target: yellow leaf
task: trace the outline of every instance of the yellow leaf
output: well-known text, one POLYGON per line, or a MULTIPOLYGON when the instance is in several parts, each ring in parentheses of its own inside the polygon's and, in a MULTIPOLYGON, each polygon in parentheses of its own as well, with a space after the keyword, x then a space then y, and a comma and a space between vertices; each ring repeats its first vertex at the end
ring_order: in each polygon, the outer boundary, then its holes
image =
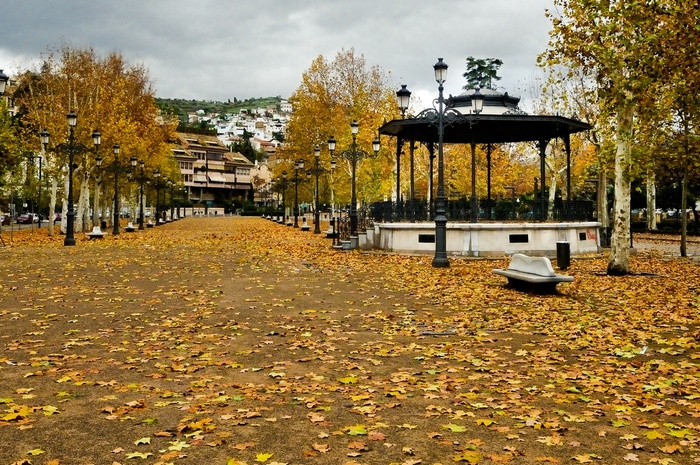
POLYGON ((46 452, 44 450, 37 448, 38 449, 33 449, 27 452, 28 456, 29 455, 35 456, 43 454, 46 452))
POLYGON ((649 439, 662 439, 666 436, 656 430, 652 430, 645 434, 645 436, 649 439))
POLYGON ((271 458, 273 454, 269 453, 260 453, 256 455, 256 461, 259 462, 265 462, 271 458))

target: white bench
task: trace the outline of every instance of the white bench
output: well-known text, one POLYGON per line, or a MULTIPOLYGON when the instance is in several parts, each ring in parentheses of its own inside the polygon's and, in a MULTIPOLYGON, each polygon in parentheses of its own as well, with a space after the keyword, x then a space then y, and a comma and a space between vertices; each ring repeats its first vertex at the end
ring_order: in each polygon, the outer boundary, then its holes
POLYGON ((149 220, 146 225, 147 228, 151 228, 154 227, 154 223, 150 220, 149 220))
POLYGON ((561 282, 574 282, 574 277, 555 273, 549 258, 545 257, 531 257, 517 253, 512 255, 508 269, 496 269, 492 270, 495 274, 503 276, 508 279, 508 283, 516 289, 543 293, 548 292, 555 292, 557 284, 561 282))
POLYGON ((307 222, 306 218, 304 216, 303 221, 301 226, 301 230, 304 231, 308 231, 310 230, 310 226, 307 222))
POLYGON ((134 232, 136 229, 133 224, 132 222, 128 222, 127 226, 125 227, 125 231, 128 232, 134 232))
POLYGON ((86 234, 89 238, 90 239, 100 239, 102 238, 107 234, 101 230, 99 226, 94 226, 92 231, 86 234))

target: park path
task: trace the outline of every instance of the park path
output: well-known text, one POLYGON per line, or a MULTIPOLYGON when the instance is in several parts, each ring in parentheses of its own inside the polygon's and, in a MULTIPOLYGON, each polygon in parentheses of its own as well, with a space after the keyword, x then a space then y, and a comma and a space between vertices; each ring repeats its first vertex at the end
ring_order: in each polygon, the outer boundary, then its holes
POLYGON ((626 277, 606 277, 604 254, 572 259, 573 283, 561 286, 558 295, 534 296, 510 289, 490 269, 507 266, 507 260, 453 260, 449 269, 432 269, 430 257, 333 251, 325 238, 257 218, 188 218, 156 228, 89 241, 80 233, 76 247, 62 247, 62 236, 15 236, 13 246, 0 249, 0 463, 44 465, 115 463, 193 464, 214 463, 318 464, 551 463, 581 462, 624 463, 634 454, 643 464, 659 457, 661 447, 680 464, 700 459, 697 390, 699 371, 697 261, 641 252, 631 259, 638 274, 626 277), (642 446, 630 452, 630 436, 642 446))

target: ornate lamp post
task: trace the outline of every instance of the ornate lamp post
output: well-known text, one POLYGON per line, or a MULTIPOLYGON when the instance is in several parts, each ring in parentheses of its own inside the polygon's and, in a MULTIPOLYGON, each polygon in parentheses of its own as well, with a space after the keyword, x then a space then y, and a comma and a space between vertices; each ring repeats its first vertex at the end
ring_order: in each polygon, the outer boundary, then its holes
POLYGON ((159 198, 160 186, 160 172, 157 168, 153 174, 154 180, 155 178, 156 188, 156 209, 155 213, 156 225, 160 225, 159 201, 160 197, 159 198))
MULTIPOLYGON (((375 138, 372 143, 373 154, 370 154, 362 150, 358 149, 356 137, 359 131, 359 123, 355 120, 351 124, 352 142, 350 149, 341 153, 342 156, 351 162, 351 192, 350 221, 350 233, 352 237, 357 237, 357 208, 356 185, 356 169, 358 160, 368 157, 376 157, 380 148, 380 142, 378 138, 375 138)), ((336 144, 335 140, 332 136, 327 143, 332 156, 334 156, 334 152, 336 144)))
POLYGON ((286 223, 286 201, 285 197, 287 185, 287 171, 283 171, 282 174, 282 216, 281 223, 284 224, 286 223))
MULTIPOLYGON (((396 197, 397 205, 401 204, 401 155, 403 143, 403 139, 397 138, 396 155, 396 197)), ((403 119, 405 119, 405 115, 409 105, 411 93, 408 89, 406 85, 401 85, 401 89, 396 92, 397 102, 403 119)), ((413 160, 413 157, 411 157, 411 164, 413 160)), ((411 180, 414 178, 411 174, 411 180)))
MULTIPOLYGON (((471 177, 472 181, 471 192, 470 217, 470 221, 475 224, 478 220, 478 209, 476 193, 476 146, 473 126, 477 122, 471 119, 469 123, 471 135, 471 140, 470 144, 471 148, 471 177)), ((482 110, 484 97, 477 88, 472 96, 472 110, 475 115, 478 115, 482 110)))
MULTIPOLYGON (((315 205, 314 214, 314 234, 321 234, 320 225, 319 192, 319 178, 321 174, 328 171, 328 170, 320 166, 320 157, 321 151, 320 146, 316 145, 314 151, 314 168, 308 170, 308 176, 315 175, 315 188, 314 201, 315 205)), ((336 162, 333 158, 330 163, 331 166, 330 171, 332 173, 336 166, 336 162)), ((331 188, 331 204, 333 201, 332 187, 331 188)), ((333 210, 332 205, 330 210, 333 210)))
POLYGON ((320 148, 317 144, 314 150, 314 156, 315 164, 314 168, 315 180, 314 215, 314 234, 321 234, 320 225, 319 196, 319 179, 320 169, 319 165, 320 157, 320 148))
POLYGON ((294 216, 294 223, 293 227, 298 229, 298 186, 302 179, 299 175, 299 171, 303 169, 304 165, 304 161, 300 159, 295 164, 295 174, 293 180, 295 187, 295 193, 294 216))
POLYGON ((139 221, 138 219, 139 224, 138 229, 143 231, 144 227, 144 206, 143 202, 144 198, 144 169, 145 163, 143 160, 139 160, 140 173, 139 182, 140 183, 139 196, 140 201, 139 204, 139 221))
MULTIPOLYGON (((423 119, 432 123, 436 122, 438 131, 438 177, 437 202, 435 220, 435 255, 432 263, 433 267, 449 267, 446 250, 446 226, 447 222, 446 211, 446 202, 444 172, 444 131, 446 123, 450 124, 456 117, 462 115, 452 107, 447 107, 443 94, 447 73, 448 66, 440 57, 438 61, 434 66, 435 79, 438 84, 438 97, 433 103, 433 108, 425 109, 418 114, 414 119, 423 119)), ((475 152, 473 144, 472 149, 472 200, 471 207, 472 221, 475 222, 476 207, 475 174, 475 152)), ((480 104, 483 104, 483 96, 476 91, 472 99, 473 113, 478 114, 481 110, 480 104)), ((409 92, 402 92, 403 88, 397 92, 400 108, 408 107, 409 92)), ((473 124, 470 120, 470 131, 473 124)))
MULTIPOLYGON (((74 229, 75 219, 75 214, 73 202, 73 184, 74 158, 75 154, 84 152, 90 150, 75 141, 74 130, 77 125, 77 114, 71 110, 67 115, 67 120, 69 128, 69 133, 68 144, 60 144, 55 148, 66 150, 69 156, 69 170, 67 204, 67 226, 66 235, 64 239, 64 246, 71 246, 75 245, 74 229)), ((49 142, 50 136, 47 130, 43 130, 40 134, 41 144, 46 152, 49 142)), ((101 140, 101 136, 99 132, 95 130, 92 135, 94 150, 97 154, 101 140)))
MULTIPOLYGON (((118 174, 121 170, 118 158, 120 151, 120 146, 116 143, 113 147, 114 161, 112 166, 114 177, 114 194, 113 229, 112 234, 117 236, 120 232, 119 229, 120 211, 118 174)), ((95 161, 98 168, 101 167, 103 159, 98 156, 95 161)), ((132 156, 131 161, 132 166, 135 166, 136 162, 136 158, 132 156)))

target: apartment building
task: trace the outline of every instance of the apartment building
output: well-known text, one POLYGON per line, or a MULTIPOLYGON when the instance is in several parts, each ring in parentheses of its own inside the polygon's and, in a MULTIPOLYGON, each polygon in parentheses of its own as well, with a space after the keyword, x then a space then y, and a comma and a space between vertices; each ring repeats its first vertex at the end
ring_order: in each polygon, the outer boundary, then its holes
POLYGON ((183 133, 177 133, 171 144, 171 151, 178 164, 187 195, 187 199, 196 207, 206 208, 211 207, 224 207, 234 204, 239 207, 244 203, 253 201, 253 171, 256 165, 239 153, 230 152, 226 145, 215 135, 206 135, 183 133))

